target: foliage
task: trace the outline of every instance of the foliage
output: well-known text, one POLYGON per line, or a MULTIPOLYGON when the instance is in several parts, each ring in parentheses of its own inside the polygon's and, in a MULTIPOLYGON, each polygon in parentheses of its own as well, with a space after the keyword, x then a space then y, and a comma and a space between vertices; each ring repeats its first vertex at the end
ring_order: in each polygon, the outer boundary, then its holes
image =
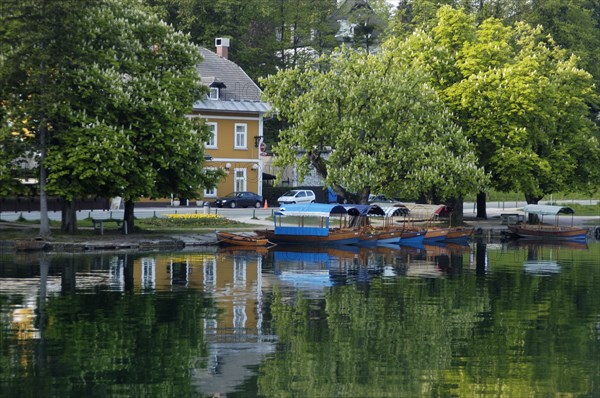
POLYGON ((20 130, 29 132, 38 139, 48 132, 47 146, 37 143, 21 150, 21 154, 47 147, 47 159, 43 164, 48 170, 48 191, 69 200, 86 195, 110 197, 121 196, 128 202, 140 196, 157 197, 173 193, 186 197, 194 197, 202 188, 214 186, 224 172, 216 170, 203 170, 204 156, 204 142, 208 132, 199 120, 187 118, 193 103, 205 93, 196 69, 200 56, 198 50, 187 37, 161 21, 137 0, 117 1, 83 2, 70 9, 71 2, 64 0, 46 0, 47 11, 26 14, 27 5, 14 8, 20 13, 3 33, 10 40, 7 47, 10 51, 2 59, 5 78, 0 90, 4 114, 2 141, 12 134, 17 144, 29 137, 26 133, 15 136, 15 121, 31 121, 20 130))
POLYGON ((439 90, 441 96, 456 115, 456 119, 476 146, 480 165, 491 173, 493 186, 502 191, 518 190, 534 201, 554 192, 572 190, 591 190, 600 179, 597 165, 600 160, 600 149, 594 135, 594 126, 589 117, 589 104, 595 100, 591 75, 578 67, 578 59, 559 47, 539 28, 532 28, 522 22, 510 27, 495 19, 488 19, 477 25, 472 17, 459 10, 442 7, 437 14, 436 25, 429 31, 418 31, 406 39, 392 39, 389 44, 403 49, 403 55, 416 60, 418 67, 426 68, 432 72, 431 84, 439 90))
POLYGON ((264 80, 266 100, 272 103, 278 118, 287 118, 288 128, 280 133, 281 142, 272 149, 276 156, 276 165, 283 166, 295 165, 302 179, 312 167, 332 186, 342 186, 352 192, 361 192, 365 202, 370 191, 395 196, 409 196, 423 192, 436 191, 440 198, 463 194, 479 189, 486 182, 483 174, 475 165, 475 160, 469 144, 433 90, 428 87, 427 76, 404 61, 406 57, 387 51, 377 54, 369 54, 344 47, 338 53, 323 56, 305 66, 281 72, 264 80))

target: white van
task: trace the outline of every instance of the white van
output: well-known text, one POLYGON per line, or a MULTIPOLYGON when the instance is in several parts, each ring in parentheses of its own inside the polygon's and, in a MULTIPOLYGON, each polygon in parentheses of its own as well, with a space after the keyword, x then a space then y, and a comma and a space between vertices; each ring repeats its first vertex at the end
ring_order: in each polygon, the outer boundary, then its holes
POLYGON ((277 199, 279 205, 287 204, 306 203, 311 203, 315 202, 316 197, 312 190, 290 190, 283 195, 277 199))

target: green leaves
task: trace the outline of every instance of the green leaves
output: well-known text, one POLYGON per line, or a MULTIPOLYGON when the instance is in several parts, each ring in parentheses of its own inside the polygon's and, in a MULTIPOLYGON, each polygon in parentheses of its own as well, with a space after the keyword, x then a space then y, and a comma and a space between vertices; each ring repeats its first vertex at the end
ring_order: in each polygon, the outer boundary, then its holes
POLYGON ((469 144, 433 91, 427 86, 427 76, 422 72, 413 69, 403 57, 398 57, 390 51, 375 55, 344 48, 337 53, 322 57, 305 67, 281 72, 265 80, 265 98, 273 104, 278 116, 286 118, 291 126, 280 134, 281 143, 274 148, 278 166, 294 165, 302 178, 313 167, 324 177, 329 185, 340 185, 352 192, 374 191, 395 195, 401 194, 412 195, 432 189, 441 184, 444 195, 461 194, 477 189, 485 179, 482 172, 478 170, 469 144))
MULTIPOLYGON (((27 14, 26 8, 18 8, 20 17, 10 23, 3 36, 11 41, 2 41, 2 47, 10 50, 3 53, 0 92, 0 157, 15 158, 39 147, 38 143, 11 135, 17 122, 25 120, 33 138, 42 124, 48 130, 47 159, 49 192, 70 199, 81 196, 121 196, 128 200, 144 196, 165 196, 172 193, 190 198, 205 186, 213 186, 220 174, 204 171, 204 128, 188 118, 193 104, 204 93, 196 67, 201 58, 198 50, 187 37, 158 19, 137 0, 108 0, 76 3, 59 0, 47 1, 46 14, 27 14), (28 46, 36 50, 29 54, 23 49, 28 46), (43 60, 45 68, 39 68, 43 60)), ((10 170, 7 166, 0 170, 0 179, 10 170)))
POLYGON ((589 105, 595 101, 592 76, 578 67, 578 59, 559 47, 540 27, 533 28, 522 22, 509 27, 497 19, 489 18, 478 25, 462 11, 443 6, 438 12, 436 24, 429 33, 422 32, 402 41, 396 39, 387 45, 397 53, 401 50, 414 59, 417 67, 432 70, 431 83, 454 113, 457 122, 476 146, 479 165, 492 174, 495 187, 500 190, 521 190, 541 198, 548 193, 581 188, 598 181, 599 175, 590 169, 591 164, 597 163, 600 150, 593 136, 594 127, 589 117, 589 105), (579 146, 578 142, 588 142, 586 149, 579 146))

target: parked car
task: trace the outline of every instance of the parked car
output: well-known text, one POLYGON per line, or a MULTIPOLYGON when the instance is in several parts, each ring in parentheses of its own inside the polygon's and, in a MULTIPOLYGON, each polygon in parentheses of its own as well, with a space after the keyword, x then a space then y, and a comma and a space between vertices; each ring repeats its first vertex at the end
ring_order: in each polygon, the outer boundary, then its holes
POLYGON ((311 203, 315 202, 316 198, 315 193, 311 190, 290 190, 283 195, 277 199, 279 205, 286 204, 307 203, 311 203))
POLYGON ((370 194, 368 199, 369 203, 383 203, 381 202, 387 203, 385 202, 390 203, 397 202, 398 200, 394 198, 389 198, 384 195, 378 194, 380 195, 370 194))
POLYGON ((250 207, 261 208, 263 201, 261 196, 256 194, 252 192, 235 192, 219 198, 213 203, 217 207, 228 207, 232 208, 241 207, 250 207))

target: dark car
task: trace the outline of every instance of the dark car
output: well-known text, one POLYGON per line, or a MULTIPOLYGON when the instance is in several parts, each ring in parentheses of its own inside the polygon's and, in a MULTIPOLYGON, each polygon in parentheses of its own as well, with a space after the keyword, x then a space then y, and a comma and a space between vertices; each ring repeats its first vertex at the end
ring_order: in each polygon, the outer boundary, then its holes
POLYGON ((216 207, 228 207, 232 208, 241 207, 251 207, 260 208, 262 205, 262 197, 252 192, 236 192, 227 195, 227 196, 218 198, 214 203, 216 207))

